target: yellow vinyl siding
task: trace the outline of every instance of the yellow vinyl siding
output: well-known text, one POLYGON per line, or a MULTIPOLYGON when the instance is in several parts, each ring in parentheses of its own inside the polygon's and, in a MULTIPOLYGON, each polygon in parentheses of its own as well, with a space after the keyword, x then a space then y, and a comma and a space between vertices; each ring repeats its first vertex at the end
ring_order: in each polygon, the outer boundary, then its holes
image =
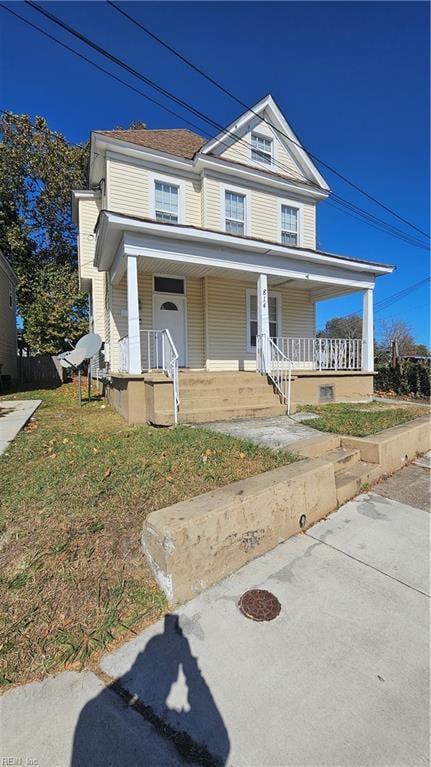
POLYGON ((204 298, 204 288, 203 279, 195 278, 186 279, 187 320, 188 360, 188 367, 195 368, 205 368, 205 321, 204 298))
POLYGON ((12 380, 15 381, 17 374, 17 342, 16 329, 15 306, 15 284, 9 273, 7 267, 2 264, 3 257, 0 253, 0 372, 5 375, 10 375, 12 380), (10 307, 10 291, 12 291, 12 307, 10 307))
POLYGON ((224 159, 255 167, 260 167, 288 177, 297 179, 304 180, 303 173, 301 169, 293 158, 292 154, 286 149, 276 132, 271 129, 265 122, 259 121, 253 129, 247 132, 238 140, 220 153, 220 157, 224 159), (274 163, 272 167, 263 163, 257 162, 251 159, 251 153, 252 133, 256 133, 272 140, 273 144, 273 155, 274 163))
POLYGON ((94 230, 101 207, 101 201, 94 199, 79 199, 79 274, 81 278, 92 278, 97 271, 93 265, 96 240, 94 230))
MULTIPOLYGON (((137 217, 154 217, 151 201, 153 195, 149 185, 154 183, 154 177, 158 175, 156 166, 147 167, 143 164, 130 161, 114 159, 107 159, 108 190, 107 201, 109 210, 137 217)), ((177 180, 185 194, 184 207, 185 220, 180 222, 196 226, 202 226, 201 207, 201 184, 199 179, 194 180, 176 174, 168 169, 164 168, 160 172, 160 179, 167 175, 174 181, 177 180)))
MULTIPOLYGON (((255 352, 247 352, 247 289, 256 289, 252 282, 228 281, 208 277, 206 282, 207 287, 207 367, 211 370, 246 370, 255 368, 255 352)), ((278 286, 274 291, 281 294, 281 328, 277 329, 281 336, 310 337, 314 336, 314 304, 307 291, 294 291, 278 286)))
POLYGON ((276 242, 281 242, 281 226, 280 217, 282 204, 295 206, 299 205, 303 217, 302 230, 302 240, 298 243, 303 247, 315 248, 315 205, 311 203, 297 202, 292 198, 285 197, 276 192, 266 191, 261 191, 243 184, 239 185, 217 177, 207 176, 205 180, 204 220, 206 228, 223 231, 225 227, 224 216, 224 204, 223 200, 224 190, 231 187, 247 195, 247 203, 250 207, 248 218, 250 225, 249 236, 276 242))

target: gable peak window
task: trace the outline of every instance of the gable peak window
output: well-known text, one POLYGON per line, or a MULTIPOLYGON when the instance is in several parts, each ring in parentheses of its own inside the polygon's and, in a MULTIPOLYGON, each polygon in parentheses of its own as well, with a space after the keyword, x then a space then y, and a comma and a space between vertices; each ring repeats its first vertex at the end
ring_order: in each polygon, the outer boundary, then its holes
POLYGON ((179 186, 170 183, 155 181, 155 216, 156 220, 167 223, 178 223, 178 212, 179 208, 178 204, 179 196, 179 186))
POLYGON ((281 205, 281 244, 297 246, 299 243, 298 229, 299 219, 299 212, 298 208, 286 205, 281 205))
POLYGON ((252 132, 251 137, 251 159, 257 162, 269 165, 272 163, 272 140, 268 138, 252 132))
POLYGON ((227 190, 225 192, 225 231, 232 234, 241 235, 245 235, 245 195, 227 190))

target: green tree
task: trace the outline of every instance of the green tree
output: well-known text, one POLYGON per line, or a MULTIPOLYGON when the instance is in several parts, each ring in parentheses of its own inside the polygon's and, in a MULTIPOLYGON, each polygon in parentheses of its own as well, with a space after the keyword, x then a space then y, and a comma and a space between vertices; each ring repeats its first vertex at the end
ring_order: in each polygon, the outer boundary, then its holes
POLYGON ((317 336, 321 338, 362 338, 362 320, 360 316, 356 314, 352 314, 347 316, 333 318, 327 321, 325 327, 317 333, 317 336))
POLYGON ((18 276, 17 295, 18 312, 23 321, 23 330, 26 341, 35 353, 56 353, 67 347, 65 337, 75 340, 88 329, 88 313, 85 296, 79 291, 77 267, 76 230, 71 218, 71 189, 85 186, 88 155, 88 146, 71 146, 63 136, 50 130, 44 118, 38 116, 32 125, 28 115, 3 114, 0 121, 0 247, 18 276))

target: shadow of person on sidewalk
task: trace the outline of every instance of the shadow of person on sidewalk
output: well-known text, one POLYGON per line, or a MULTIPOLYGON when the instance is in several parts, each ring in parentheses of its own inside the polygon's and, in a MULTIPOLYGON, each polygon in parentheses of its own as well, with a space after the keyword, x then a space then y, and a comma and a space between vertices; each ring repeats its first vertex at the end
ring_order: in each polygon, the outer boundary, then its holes
POLYGON ((126 763, 138 767, 164 767, 190 763, 207 767, 222 767, 226 764, 230 749, 229 737, 222 717, 179 624, 178 615, 165 615, 163 632, 151 638, 130 669, 86 705, 80 714, 74 735, 71 767, 123 767, 126 763))

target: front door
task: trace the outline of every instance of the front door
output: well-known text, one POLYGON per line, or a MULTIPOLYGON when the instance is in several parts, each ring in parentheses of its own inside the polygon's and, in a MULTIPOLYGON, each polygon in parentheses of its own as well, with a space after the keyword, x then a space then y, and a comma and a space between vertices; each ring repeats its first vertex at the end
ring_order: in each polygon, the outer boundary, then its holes
POLYGON ((178 363, 180 367, 185 367, 186 363, 186 345, 185 322, 185 297, 183 296, 156 293, 154 296, 154 326, 156 330, 163 330, 168 329, 171 335, 179 356, 178 363))

